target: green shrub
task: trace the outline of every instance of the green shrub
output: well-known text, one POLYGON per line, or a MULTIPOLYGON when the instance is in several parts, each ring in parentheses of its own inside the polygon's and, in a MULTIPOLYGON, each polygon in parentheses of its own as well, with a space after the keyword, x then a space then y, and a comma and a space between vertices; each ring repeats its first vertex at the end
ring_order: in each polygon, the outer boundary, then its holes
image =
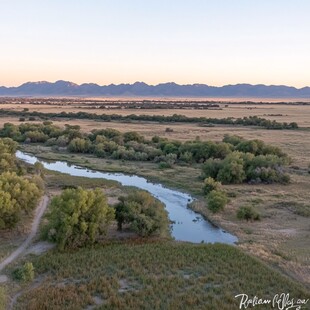
POLYGON ((208 208, 214 213, 219 212, 217 211, 223 210, 228 201, 227 197, 225 192, 217 190, 214 190, 210 192, 207 197, 208 208))
POLYGON ((219 190, 221 186, 221 183, 216 181, 211 177, 209 177, 204 180, 204 184, 203 191, 205 195, 208 195, 211 191, 215 190, 219 190))
POLYGON ((162 163, 161 161, 158 165, 159 169, 167 169, 172 168, 172 165, 170 163, 162 161, 162 163))
POLYGON ((239 219, 243 219, 248 221, 251 220, 260 220, 260 216, 258 212, 254 210, 255 209, 251 206, 240 206, 237 212, 237 218, 239 219))
POLYGON ((26 282, 31 281, 34 279, 34 268, 32 263, 30 262, 26 262, 22 267, 18 268, 13 271, 13 277, 15 280, 22 281, 26 282))

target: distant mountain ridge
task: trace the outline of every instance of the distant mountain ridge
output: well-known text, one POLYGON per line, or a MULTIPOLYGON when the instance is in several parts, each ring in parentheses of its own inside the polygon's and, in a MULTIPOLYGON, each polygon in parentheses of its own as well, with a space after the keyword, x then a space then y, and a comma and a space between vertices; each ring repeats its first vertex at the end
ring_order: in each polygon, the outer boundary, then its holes
POLYGON ((282 85, 271 85, 269 86, 261 84, 257 85, 245 84, 227 85, 219 87, 211 86, 204 84, 194 84, 180 85, 172 82, 168 83, 163 83, 156 85, 151 85, 141 82, 137 82, 133 84, 121 84, 117 85, 113 84, 101 86, 93 83, 85 83, 80 85, 67 81, 60 80, 53 83, 44 81, 36 82, 28 82, 16 87, 0 87, 0 96, 130 96, 134 96, 175 97, 217 97, 272 98, 310 98, 310 87, 298 88, 282 85))

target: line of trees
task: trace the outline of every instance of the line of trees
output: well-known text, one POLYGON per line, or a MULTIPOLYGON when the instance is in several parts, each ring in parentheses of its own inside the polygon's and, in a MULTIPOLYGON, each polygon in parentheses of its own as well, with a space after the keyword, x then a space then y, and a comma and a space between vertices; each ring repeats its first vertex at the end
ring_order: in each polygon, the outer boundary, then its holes
POLYGON ((63 250, 67 248, 76 248, 91 245, 97 242, 107 234, 107 230, 114 220, 117 220, 119 231, 125 224, 131 230, 135 232, 141 237, 158 236, 167 236, 169 224, 168 216, 163 204, 153 197, 148 192, 142 191, 134 191, 127 196, 123 196, 119 198, 119 203, 115 208, 108 205, 106 195, 98 188, 94 190, 87 190, 80 187, 74 189, 66 189, 59 195, 54 197, 50 205, 49 210, 46 216, 48 223, 43 227, 42 234, 43 238, 56 243, 59 250, 63 250))
POLYGON ((248 182, 261 182, 270 183, 275 182, 286 183, 290 180, 283 167, 290 163, 290 158, 280 148, 266 144, 259 139, 247 140, 235 135, 225 135, 221 142, 195 140, 186 142, 174 141, 155 136, 150 140, 136 132, 127 132, 123 133, 114 129, 108 129, 94 130, 90 133, 81 133, 79 126, 67 125, 63 128, 58 127, 49 122, 45 122, 41 124, 24 123, 17 126, 6 122, 0 132, 0 137, 9 137, 19 142, 32 143, 44 143, 57 149, 61 147, 73 153, 86 153, 93 154, 98 157, 123 160, 151 161, 159 164, 160 168, 166 168, 176 164, 202 164, 202 174, 203 178, 211 177, 224 184, 248 182))
POLYGON ((233 125, 248 126, 256 126, 268 129, 297 129, 299 125, 295 122, 280 122, 263 118, 256 116, 252 116, 240 118, 235 118, 231 117, 223 118, 192 117, 188 117, 184 115, 174 114, 172 116, 154 115, 137 115, 133 114, 129 115, 107 114, 99 114, 80 111, 81 112, 65 112, 53 113, 51 112, 47 113, 32 111, 19 111, 0 109, 0 115, 9 116, 20 116, 22 122, 27 117, 38 117, 42 119, 64 118, 83 119, 99 120, 107 122, 112 121, 130 122, 133 121, 162 122, 173 122, 198 123, 206 125, 211 124, 233 125))

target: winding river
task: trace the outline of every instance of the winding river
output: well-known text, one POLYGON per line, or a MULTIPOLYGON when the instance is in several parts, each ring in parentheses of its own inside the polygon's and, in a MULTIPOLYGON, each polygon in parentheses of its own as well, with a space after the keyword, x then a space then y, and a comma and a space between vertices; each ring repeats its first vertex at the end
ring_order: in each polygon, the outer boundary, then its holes
POLYGON ((91 178, 102 178, 117 181, 123 185, 128 186, 133 186, 148 191, 155 197, 165 204, 169 217, 173 224, 171 233, 175 240, 197 243, 203 242, 210 243, 220 242, 221 243, 232 244, 238 241, 235 236, 226 232, 220 228, 213 225, 207 221, 199 214, 188 208, 187 206, 193 199, 190 195, 174 190, 168 189, 160 184, 156 184, 149 182, 144 178, 133 175, 127 175, 119 173, 106 173, 68 164, 67 162, 57 161, 52 163, 43 161, 32 155, 17 151, 16 156, 20 159, 29 163, 33 164, 37 161, 43 164, 45 168, 50 170, 68 174, 74 176, 79 176, 91 178))

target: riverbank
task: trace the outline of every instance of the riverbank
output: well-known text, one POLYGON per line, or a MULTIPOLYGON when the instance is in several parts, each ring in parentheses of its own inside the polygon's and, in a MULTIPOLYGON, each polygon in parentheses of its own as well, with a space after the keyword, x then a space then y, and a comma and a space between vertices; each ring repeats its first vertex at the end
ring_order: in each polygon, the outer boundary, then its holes
MULTIPOLYGON (((207 243, 212 243, 216 242, 232 244, 237 242, 237 238, 206 221, 201 215, 190 210, 187 206, 192 200, 191 196, 176 190, 172 190, 159 184, 149 182, 147 179, 134 175, 128 175, 117 173, 107 173, 69 164, 64 161, 58 161, 52 164, 41 160, 41 164, 49 171, 55 171, 65 173, 73 176, 105 179, 120 182, 124 186, 133 186, 141 190, 145 190, 163 203, 168 214, 171 225, 171 234, 174 239, 178 241, 186 241, 196 243, 204 242, 207 243)), ((18 151, 16 155, 18 158, 32 164, 36 162, 38 158, 18 151)))
POLYGON ((254 185, 245 184, 224 186, 230 197, 230 201, 223 212, 215 215, 208 211, 201 193, 202 182, 199 178, 200 172, 199 167, 173 167, 173 169, 162 170, 155 164, 142 162, 126 162, 100 159, 90 155, 80 154, 76 155, 63 152, 55 152, 50 148, 43 146, 30 144, 32 145, 22 145, 22 149, 44 159, 65 161, 91 169, 112 172, 120 172, 140 175, 152 181, 161 183, 170 188, 180 189, 191 194, 196 198, 196 202, 189 207, 198 212, 214 223, 237 236, 239 240, 239 246, 252 255, 256 256, 302 283, 309 286, 309 263, 307 259, 309 252, 307 245, 308 235, 308 217, 299 215, 297 210, 304 207, 307 211, 307 195, 309 183, 309 175, 297 171, 292 176, 292 184, 288 185, 271 184, 267 185, 260 184, 254 185), (236 211, 242 205, 253 205, 261 215, 261 221, 251 222, 237 220, 236 211))

